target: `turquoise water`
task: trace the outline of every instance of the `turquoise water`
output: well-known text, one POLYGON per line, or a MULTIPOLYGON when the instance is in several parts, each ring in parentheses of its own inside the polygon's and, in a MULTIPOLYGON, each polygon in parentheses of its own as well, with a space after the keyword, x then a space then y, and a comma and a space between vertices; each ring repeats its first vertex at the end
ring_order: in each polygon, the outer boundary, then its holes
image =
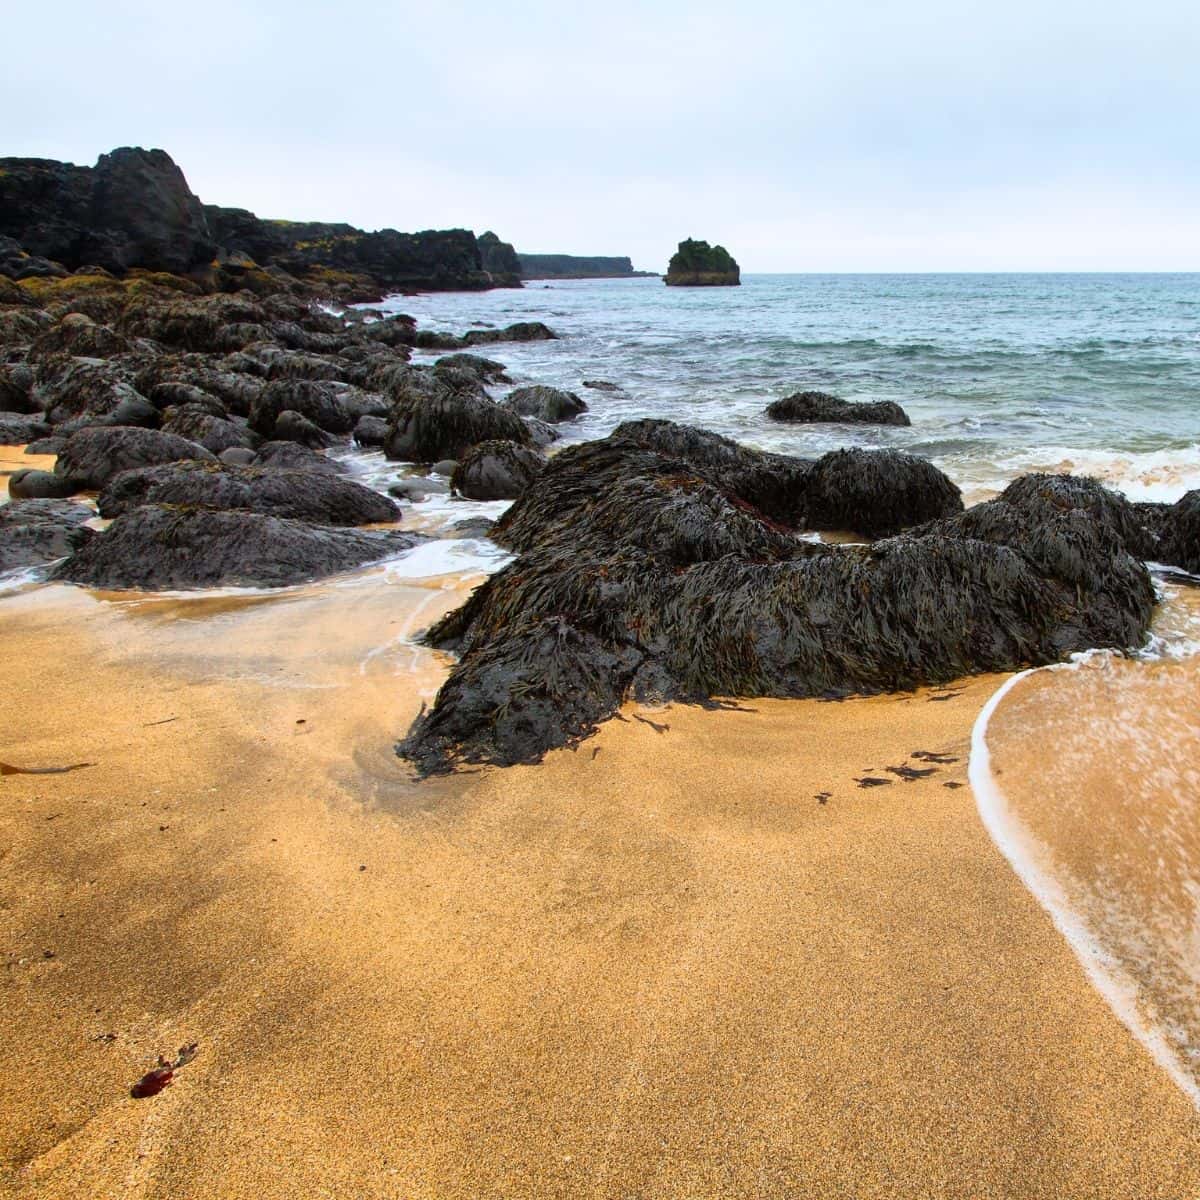
POLYGON ((657 279, 566 281, 479 294, 440 294, 393 298, 380 307, 412 313, 423 327, 462 331, 474 325, 543 319, 562 336, 558 342, 492 347, 518 382, 543 382, 579 391, 583 379, 601 378, 622 385, 620 394, 583 391, 592 411, 566 431, 569 440, 602 436, 624 418, 658 416, 695 423, 763 448, 810 455, 841 445, 896 446, 931 457, 972 496, 982 496, 1023 471, 1038 468, 1092 473, 1136 499, 1172 500, 1200 482, 1200 275, 1196 274, 1022 275, 751 275, 737 289, 668 289, 657 279), (912 429, 782 426, 768 421, 762 412, 769 401, 802 388, 819 388, 852 400, 889 399, 903 404, 913 421, 912 429))

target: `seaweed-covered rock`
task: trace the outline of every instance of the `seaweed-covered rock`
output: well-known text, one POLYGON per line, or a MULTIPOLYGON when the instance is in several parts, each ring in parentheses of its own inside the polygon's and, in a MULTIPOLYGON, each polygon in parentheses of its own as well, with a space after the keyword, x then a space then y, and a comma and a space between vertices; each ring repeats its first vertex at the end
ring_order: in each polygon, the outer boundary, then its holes
POLYGON ((66 315, 54 326, 39 335, 31 345, 28 356, 29 362, 36 362, 57 354, 89 358, 106 358, 131 351, 132 347, 128 339, 104 324, 95 322, 86 315, 74 312, 66 315))
POLYGON ((736 286, 740 285, 740 270, 738 264, 722 245, 710 246, 708 241, 689 239, 679 242, 677 251, 670 260, 664 282, 668 286, 736 286))
POLYGON ((70 481, 59 475, 39 469, 28 468, 15 471, 9 476, 8 483, 9 497, 14 500, 64 498, 71 496, 77 490, 70 481))
POLYGON ((509 381, 504 363, 468 353, 461 352, 448 355, 438 359, 434 365, 434 374, 443 373, 448 370, 469 372, 484 383, 505 383, 509 381))
POLYGON ((370 448, 383 446, 387 438, 388 424, 383 417, 369 415, 363 415, 357 421, 352 434, 353 441, 358 445, 370 448))
POLYGON ((289 469, 332 474, 345 474, 347 469, 344 464, 321 453, 293 442, 283 441, 271 441, 260 446, 253 465, 269 467, 275 469, 289 469))
POLYGON ((513 499, 522 494, 545 467, 547 461, 535 450, 511 441, 487 441, 474 446, 463 456, 451 478, 451 486, 464 497, 477 500, 513 499))
POLYGON ((260 444, 261 439, 243 423, 213 414, 210 404, 201 402, 184 404, 167 409, 161 427, 163 431, 188 439, 219 455, 222 451, 234 447, 242 447, 253 450, 260 444))
POLYGON ((71 422, 92 423, 113 413, 123 402, 146 399, 130 382, 117 364, 99 360, 63 356, 43 361, 38 367, 34 395, 46 411, 46 419, 55 425, 71 422))
POLYGON ((413 462, 433 462, 447 458, 459 459, 473 446, 485 441, 504 440, 528 446, 533 439, 519 416, 488 399, 442 387, 432 396, 412 396, 398 402, 393 412, 384 450, 388 459, 413 462))
POLYGON ((802 391, 773 402, 766 408, 766 416, 775 421, 795 423, 840 423, 909 426, 911 421, 901 406, 892 401, 862 402, 850 402, 820 391, 802 391))
MULTIPOLYGON (((868 546, 813 545, 770 519, 737 488, 739 479, 756 481, 742 448, 694 430, 653 426, 642 432, 691 454, 690 462, 617 436, 563 451, 501 519, 491 536, 520 555, 431 630, 427 641, 462 656, 431 710, 421 716, 398 749, 424 772, 452 769, 458 762, 522 763, 585 735, 626 697, 704 701, 725 696, 833 696, 909 688, 974 673, 1051 662, 1084 648, 1137 646, 1144 636, 1155 599, 1149 576, 1095 506, 1060 506, 1033 489, 962 512, 956 490, 934 505, 908 504, 905 521, 920 507, 946 510, 941 518, 868 546)), ((881 475, 864 493, 869 519, 881 524, 879 497, 890 489, 905 501, 905 480, 930 478, 902 456, 864 467, 881 475)), ((862 477, 864 465, 842 461, 822 479, 823 488, 840 472, 862 477)))
POLYGON ((288 409, 279 414, 275 421, 272 437, 277 440, 291 441, 315 450, 330 448, 338 442, 337 438, 325 432, 318 426, 300 413, 288 409))
POLYGON ((999 498, 1007 503, 1026 507, 1037 506, 1046 511, 1085 511, 1122 546, 1132 554, 1143 559, 1153 557, 1155 543, 1154 530, 1147 528, 1145 517, 1122 494, 1107 488, 1093 478, 1064 474, 1031 473, 1022 476, 1010 483, 999 498))
POLYGON ((51 428, 48 424, 34 416, 0 411, 0 444, 16 445, 29 443, 50 434, 51 428))
POLYGON ((848 449, 827 453, 813 465, 805 484, 805 518, 809 529, 850 530, 872 537, 892 535, 900 530, 963 511, 960 490, 928 460, 896 451, 848 449))
POLYGON ((339 435, 349 435, 356 421, 338 398, 336 389, 325 382, 293 379, 289 380, 280 379, 267 384, 250 405, 249 424, 254 431, 266 438, 273 437, 279 415, 287 410, 298 413, 323 431, 339 435))
POLYGON ((549 423, 556 423, 572 419, 587 410, 587 404, 574 393, 551 387, 536 385, 516 389, 503 399, 504 405, 522 416, 533 417, 549 423))
POLYGON ((0 506, 0 573, 47 563, 73 553, 93 535, 93 531, 83 524, 94 515, 87 506, 58 499, 23 499, 0 506))
POLYGON ((1163 515, 1159 556, 1163 561, 1181 568, 1193 574, 1200 574, 1200 488, 1188 492, 1163 515))
POLYGON ((23 364, 0 364, 0 413, 37 414, 42 413, 42 405, 32 396, 32 388, 34 379, 32 371, 23 364))
POLYGON ((55 473, 68 482, 75 491, 99 490, 115 475, 122 471, 187 459, 215 462, 215 456, 208 450, 192 441, 162 431, 125 427, 96 427, 80 430, 68 438, 55 464, 55 473))
POLYGON ((400 511, 392 500, 365 486, 333 474, 257 467, 239 467, 197 462, 180 462, 123 472, 111 479, 98 498, 98 508, 103 517, 114 517, 145 503, 179 505, 226 510, 246 510, 331 525, 348 526, 398 521, 400 511))
POLYGON ((557 339, 558 335, 542 322, 518 322, 499 330, 487 329, 472 330, 465 334, 461 340, 461 345, 470 346, 508 342, 524 342, 557 339))
POLYGON ((421 535, 387 531, 366 531, 318 525, 244 510, 228 511, 147 504, 126 512, 58 569, 55 576, 61 580, 106 589, 162 590, 234 585, 276 587, 322 578, 392 556, 422 541, 421 535))

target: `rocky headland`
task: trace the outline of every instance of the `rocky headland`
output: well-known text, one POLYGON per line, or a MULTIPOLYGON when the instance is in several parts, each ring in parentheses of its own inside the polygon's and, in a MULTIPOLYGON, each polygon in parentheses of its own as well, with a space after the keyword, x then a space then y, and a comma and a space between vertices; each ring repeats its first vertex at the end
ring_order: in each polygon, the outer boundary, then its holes
POLYGON ((372 301, 387 293, 420 290, 470 290, 520 286, 519 265, 512 247, 490 232, 479 239, 464 229, 402 233, 391 229, 369 232, 344 224, 263 219, 246 210, 201 203, 170 156, 165 151, 123 147, 101 156, 93 168, 38 158, 0 158, 0 274, 13 279, 62 278, 74 272, 106 272, 120 278, 135 270, 183 275, 205 291, 234 291, 246 288, 260 294, 286 291, 372 301))
POLYGON ((520 275, 523 279, 532 280, 653 277, 655 273, 635 270, 630 257, 583 256, 563 254, 536 254, 518 253, 520 275))
POLYGON ((710 246, 708 241, 689 239, 679 242, 677 251, 671 258, 664 281, 665 285, 690 287, 707 286, 740 286, 740 269, 737 263, 722 245, 710 246))

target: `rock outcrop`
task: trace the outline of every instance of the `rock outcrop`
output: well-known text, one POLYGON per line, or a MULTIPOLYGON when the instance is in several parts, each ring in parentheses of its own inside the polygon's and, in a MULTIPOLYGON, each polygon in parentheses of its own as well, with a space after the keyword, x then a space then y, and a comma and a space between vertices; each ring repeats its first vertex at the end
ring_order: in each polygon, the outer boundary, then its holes
POLYGON ((519 253, 518 257, 521 277, 527 280, 646 277, 655 273, 634 270, 630 257, 581 256, 564 254, 533 254, 519 253))
POLYGON ((724 697, 829 696, 900 690, 974 673, 1056 661, 1078 649, 1135 646, 1144 638, 1155 598, 1146 568, 1128 552, 1106 501, 1083 489, 1065 506, 1034 485, 963 513, 956 494, 897 454, 879 453, 865 472, 857 462, 828 456, 814 464, 762 455, 697 430, 649 422, 638 431, 674 454, 618 435, 561 452, 503 517, 491 536, 520 555, 428 633, 428 642, 462 656, 431 708, 420 716, 397 749, 423 772, 446 771, 463 762, 530 763, 552 747, 574 744, 630 697, 708 702, 724 697), (929 510, 939 518, 866 546, 813 545, 756 505, 746 484, 773 498, 777 510, 813 519, 812 498, 823 501, 838 477, 847 479, 847 521, 859 528, 896 526, 929 510), (917 487, 928 488, 927 500, 915 501, 917 487))
POLYGON ((722 245, 710 246, 706 241, 689 239, 679 242, 677 252, 671 257, 664 283, 669 286, 736 286, 740 284, 740 269, 737 263, 722 245))
POLYGON ((772 420, 791 423, 834 423, 909 426, 911 421, 901 406, 892 401, 862 402, 849 402, 824 392, 811 390, 796 393, 771 403, 766 410, 766 415, 772 420))

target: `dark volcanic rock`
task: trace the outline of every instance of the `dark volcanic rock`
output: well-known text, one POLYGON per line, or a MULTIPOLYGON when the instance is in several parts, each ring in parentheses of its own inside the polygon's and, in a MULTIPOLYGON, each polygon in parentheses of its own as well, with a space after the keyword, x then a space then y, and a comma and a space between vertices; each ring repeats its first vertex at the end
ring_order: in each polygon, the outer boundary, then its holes
POLYGON ((354 441, 359 445, 366 447, 381 447, 386 440, 388 431, 388 423, 384 418, 370 415, 363 415, 356 423, 352 436, 354 441))
POLYGON ((477 240, 481 258, 482 269, 490 275, 493 286, 506 287, 521 287, 521 264, 511 243, 502 242, 494 232, 488 231, 478 236, 477 240))
POLYGON ((444 372, 449 369, 466 371, 474 375, 483 383, 501 383, 508 382, 505 365, 497 361, 464 352, 447 355, 438 359, 434 365, 434 373, 444 372))
POLYGON ((216 454, 233 447, 242 447, 253 451, 262 440, 244 424, 219 416, 214 416, 208 405, 189 403, 167 409, 162 425, 163 431, 195 442, 216 454))
POLYGON ((447 458, 459 459, 473 446, 485 441, 505 440, 527 445, 531 443, 531 435, 520 417, 490 400, 442 387, 433 397, 414 396, 398 402, 393 414, 384 448, 386 456, 393 460, 430 463, 447 458))
POLYGON ((493 539, 521 554, 429 632, 429 643, 463 655, 432 708, 419 719, 398 749, 424 772, 452 769, 459 762, 523 763, 584 736, 629 696, 703 701, 722 696, 835 696, 944 682, 967 673, 1051 662, 1090 646, 1136 646, 1145 634, 1155 598, 1146 569, 1129 554, 1114 530, 1086 506, 1061 507, 1033 490, 962 513, 956 490, 949 494, 905 456, 866 463, 835 459, 821 486, 849 479, 871 511, 851 523, 881 523, 880 490, 897 494, 913 516, 907 483, 937 494, 951 515, 866 547, 809 544, 768 518, 738 487, 738 480, 762 481, 752 473, 753 453, 702 431, 651 425, 642 432, 691 453, 691 462, 617 436, 569 449, 557 457, 493 530, 493 539))
POLYGON ((136 468, 189 459, 215 462, 215 455, 197 443, 161 431, 121 427, 108 428, 87 428, 73 434, 68 438, 55 464, 55 474, 67 481, 75 491, 100 490, 116 473, 136 468))
POLYGON ((498 330, 472 330, 463 336, 462 343, 467 346, 508 342, 523 342, 545 340, 554 340, 559 336, 542 322, 519 322, 498 330))
POLYGON ((338 439, 324 431, 302 414, 291 410, 285 410, 276 418, 272 435, 274 439, 294 442, 303 446, 316 450, 329 448, 337 443, 338 439))
POLYGON ((1200 488, 1189 492, 1167 511, 1163 518, 1159 556, 1162 561, 1180 567, 1193 574, 1200 574, 1200 488))
POLYGON ((487 441, 474 446, 463 456, 451 478, 451 486, 463 496, 474 500, 490 500, 513 499, 521 495, 545 467, 546 461, 540 453, 526 446, 510 441, 487 441))
POLYGON ((338 397, 336 388, 318 381, 281 379, 267 384, 251 405, 249 416, 250 427, 264 437, 272 437, 279 414, 289 410, 299 414, 326 432, 341 435, 349 434, 356 422, 338 397))
POLYGON ((101 157, 94 169, 42 159, 0 158, 0 234, 16 239, 28 253, 53 260, 73 269, 91 263, 120 274, 133 267, 180 273, 211 260, 216 251, 201 207, 174 161, 162 150, 121 148, 101 157))
POLYGON ((767 407, 766 414, 772 420, 796 423, 847 423, 909 426, 911 422, 904 410, 896 403, 889 401, 865 403, 852 403, 819 391, 803 391, 774 402, 767 407))
POLYGON ((87 506, 58 499, 22 499, 0 506, 0 572, 22 569, 48 562, 73 553, 94 534, 82 524, 94 515, 87 506))
POLYGON ((547 386, 536 385, 516 389, 503 399, 504 405, 523 416, 530 416, 549 423, 556 423, 572 419, 587 410, 587 404, 579 397, 573 393, 547 386))
POLYGON ((100 588, 152 590, 224 586, 285 586, 327 576, 375 562, 409 548, 422 539, 419 535, 387 531, 362 531, 318 525, 247 511, 226 511, 145 504, 126 512, 58 569, 56 578, 100 588))
POLYGON ((51 434, 51 427, 45 422, 33 416, 7 412, 0 412, 0 444, 16 445, 28 443, 51 434))
POLYGON ((333 474, 260 467, 235 467, 199 462, 180 462, 124 472, 113 478, 100 494, 98 505, 101 516, 114 517, 146 502, 228 510, 247 510, 331 525, 360 525, 398 521, 399 510, 392 500, 362 485, 333 474))
POLYGON ((740 284, 740 270, 737 263, 722 245, 710 246, 708 241, 688 239, 679 243, 677 251, 671 258, 664 283, 669 286, 736 286, 740 284))
POLYGON ((35 469, 20 469, 11 474, 8 481, 9 496, 14 500, 53 498, 64 498, 73 494, 76 490, 69 480, 51 472, 35 469))
POLYGON ((925 459, 895 451, 847 449, 828 453, 814 464, 805 483, 805 515, 808 528, 828 530, 850 530, 873 537, 890 535, 912 526, 963 511, 960 490, 937 468, 925 459))
POLYGON ((68 357, 64 356, 39 364, 34 395, 45 407, 47 420, 56 425, 74 421, 90 424, 113 413, 123 402, 146 399, 129 382, 116 364, 97 360, 68 357))
POLYGON ((32 395, 33 372, 22 364, 0 365, 0 413, 37 414, 42 413, 42 407, 32 395))
POLYGON ((345 465, 318 452, 293 442, 281 441, 271 441, 259 446, 254 465, 271 467, 277 469, 291 469, 333 474, 345 474, 347 469, 345 465))
POLYGON ((28 355, 28 361, 34 363, 57 354, 91 358, 104 358, 128 352, 132 347, 128 340, 108 326, 79 313, 69 313, 56 325, 42 333, 32 343, 28 355))

